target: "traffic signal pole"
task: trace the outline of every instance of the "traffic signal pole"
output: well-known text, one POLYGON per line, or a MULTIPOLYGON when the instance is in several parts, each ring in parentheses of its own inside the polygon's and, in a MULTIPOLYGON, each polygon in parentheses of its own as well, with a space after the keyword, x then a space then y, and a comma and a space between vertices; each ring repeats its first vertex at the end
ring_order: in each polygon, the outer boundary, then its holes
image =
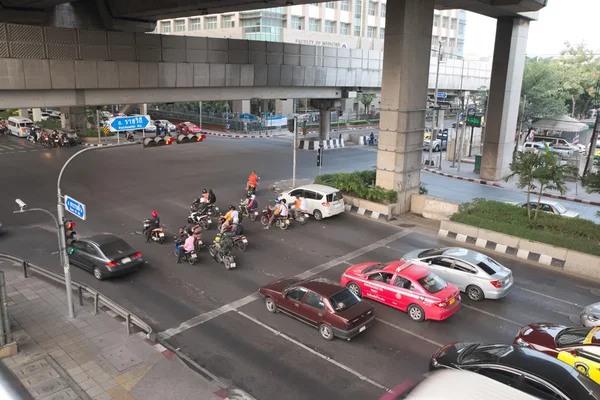
POLYGON ((294 129, 293 150, 293 170, 292 187, 295 188, 296 186, 296 175, 297 153, 297 141, 298 121, 296 115, 293 120, 294 124, 294 129))

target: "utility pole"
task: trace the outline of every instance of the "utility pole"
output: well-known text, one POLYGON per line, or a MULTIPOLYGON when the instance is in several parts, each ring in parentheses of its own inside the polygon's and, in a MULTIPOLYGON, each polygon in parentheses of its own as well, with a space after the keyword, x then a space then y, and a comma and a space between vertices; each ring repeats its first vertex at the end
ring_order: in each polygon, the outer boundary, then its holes
POLYGON ((432 160, 433 156, 433 150, 434 140, 437 139, 438 123, 438 114, 439 116, 438 107, 438 97, 439 75, 440 65, 443 58, 443 42, 439 40, 438 53, 435 88, 434 97, 434 105, 433 126, 432 133, 430 137, 430 145, 428 161, 428 166, 431 167, 432 160))
POLYGON ((594 157, 596 145, 598 138, 600 126, 600 109, 596 113, 596 118, 594 128, 591 139, 588 153, 585 167, 584 174, 591 172, 593 163, 592 161, 594 157))
POLYGON ((513 159, 515 159, 516 155, 517 155, 519 143, 521 139, 522 133, 523 122, 525 114, 526 105, 527 97, 528 96, 524 95, 523 100, 523 105, 521 114, 521 118, 519 126, 519 134, 518 132, 516 143, 513 152, 513 159))
MULTIPOLYGON (((461 116, 462 111, 463 113, 464 106, 463 101, 461 96, 460 102, 461 106, 457 113, 457 119, 455 132, 454 149, 454 155, 452 165, 451 167, 454 168, 457 157, 458 142, 461 116)), ((463 87, 463 82, 464 72, 465 60, 466 59, 462 58, 461 80, 460 87, 460 92, 462 95, 463 87)))
POLYGON ((298 120, 296 116, 294 116, 294 129, 293 150, 293 170, 292 187, 295 188, 296 186, 296 179, 297 147, 297 138, 298 124, 298 120))
POLYGON ((199 105, 199 128, 202 129, 202 103, 200 100, 199 105))
MULTIPOLYGON (((466 133, 466 119, 463 123, 462 132, 460 136, 458 154, 458 163, 457 172, 460 172, 461 161, 462 157, 462 150, 464 137, 466 133)), ((467 112, 468 108, 467 99, 467 95, 465 91, 463 99, 463 104, 465 112, 467 112)))

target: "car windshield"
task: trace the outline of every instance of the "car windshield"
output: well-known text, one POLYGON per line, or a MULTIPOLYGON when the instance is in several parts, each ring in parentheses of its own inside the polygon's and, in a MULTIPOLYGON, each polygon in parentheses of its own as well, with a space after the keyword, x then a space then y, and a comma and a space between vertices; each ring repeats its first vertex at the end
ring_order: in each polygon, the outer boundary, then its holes
POLYGON ((582 344, 590 333, 593 328, 567 328, 558 333, 555 339, 556 345, 560 347, 571 345, 575 345, 582 344))
POLYGON ((187 123, 184 125, 191 128, 196 126, 195 125, 190 123, 187 123))
POLYGON ((430 272, 425 276, 419 279, 418 280, 419 284, 428 292, 433 294, 438 292, 446 288, 447 284, 444 280, 430 272))
POLYGON ((426 257, 439 256, 443 254, 447 249, 443 248, 435 248, 433 249, 428 249, 423 251, 419 253, 417 257, 420 258, 426 257))
POLYGON ((512 351, 513 349, 511 345, 484 345, 477 344, 473 345, 469 345, 459 357, 458 360, 461 364, 476 363, 494 363, 500 358, 512 351))
POLYGON ((344 288, 343 290, 329 297, 329 301, 334 308, 336 312, 340 312, 348 309, 359 303, 360 299, 349 290, 344 288))
POLYGON ((561 215, 566 213, 567 211, 563 205, 556 203, 554 206, 555 208, 561 215))
POLYGON ((134 251, 132 247, 127 244, 124 240, 120 239, 116 239, 116 240, 100 245, 101 250, 109 259, 116 258, 130 254, 134 251))

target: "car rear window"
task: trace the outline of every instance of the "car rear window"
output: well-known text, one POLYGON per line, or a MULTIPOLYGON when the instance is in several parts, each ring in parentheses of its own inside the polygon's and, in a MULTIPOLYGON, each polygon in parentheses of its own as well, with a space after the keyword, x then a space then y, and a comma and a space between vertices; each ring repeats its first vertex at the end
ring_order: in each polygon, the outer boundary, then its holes
POLYGON ((575 345, 582 344, 590 333, 593 328, 568 328, 558 333, 555 340, 556 344, 560 347, 570 345, 575 345))
POLYGON ((132 247, 128 245, 123 239, 119 239, 103 244, 100 247, 101 251, 109 258, 116 258, 130 254, 134 251, 132 247))
POLYGON ((490 275, 494 275, 494 274, 502 271, 502 266, 499 264, 494 260, 486 256, 484 260, 480 260, 477 264, 483 271, 490 275))
POLYGON ((340 192, 333 192, 335 193, 328 194, 327 197, 327 202, 331 202, 341 200, 344 198, 340 192))
POLYGON ((459 358, 459 362, 464 364, 471 363, 495 363, 500 358, 512 351, 512 346, 508 345, 481 345, 477 344, 468 348, 467 348, 459 358))
POLYGON ((333 307, 335 311, 340 312, 348 309, 359 303, 360 299, 349 290, 345 288, 341 291, 329 297, 330 302, 333 307))
POLYGON ((418 280, 419 284, 428 292, 433 294, 438 292, 444 289, 448 285, 444 280, 430 272, 425 276, 419 279, 418 280))

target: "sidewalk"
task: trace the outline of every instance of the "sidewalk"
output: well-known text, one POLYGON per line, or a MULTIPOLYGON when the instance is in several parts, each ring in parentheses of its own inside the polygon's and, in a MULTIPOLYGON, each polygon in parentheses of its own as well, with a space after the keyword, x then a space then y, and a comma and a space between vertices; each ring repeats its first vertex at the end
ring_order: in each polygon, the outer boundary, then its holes
MULTIPOLYGON (((441 172, 438 168, 439 158, 440 153, 433 153, 434 167, 430 167, 424 166, 424 170, 436 174, 446 176, 450 178, 467 180, 483 184, 519 191, 524 190, 517 188, 518 177, 514 177, 505 182, 504 180, 492 181, 488 181, 482 180, 479 173, 473 172, 474 164, 474 158, 464 160, 461 162, 460 171, 458 171, 458 163, 455 163, 455 167, 452 167, 452 161, 443 160, 441 172)), ((579 182, 566 182, 567 192, 563 195, 556 191, 545 190, 544 196, 554 198, 596 205, 600 205, 600 195, 596 194, 587 194, 579 182)), ((428 160, 428 153, 424 153, 423 161, 428 160)))
POLYGON ((30 271, 29 278, 24 278, 22 269, 12 261, 0 259, 0 269, 4 270, 9 300, 9 307, 14 339, 18 342, 19 351, 17 355, 2 360, 15 374, 35 399, 52 400, 80 399, 85 400, 213 400, 244 397, 228 396, 226 390, 216 382, 209 380, 191 369, 173 353, 162 346, 147 340, 142 332, 134 333, 128 336, 124 323, 101 310, 98 315, 92 315, 93 307, 86 300, 83 307, 76 305, 76 319, 68 319, 64 287, 47 281, 30 271))

